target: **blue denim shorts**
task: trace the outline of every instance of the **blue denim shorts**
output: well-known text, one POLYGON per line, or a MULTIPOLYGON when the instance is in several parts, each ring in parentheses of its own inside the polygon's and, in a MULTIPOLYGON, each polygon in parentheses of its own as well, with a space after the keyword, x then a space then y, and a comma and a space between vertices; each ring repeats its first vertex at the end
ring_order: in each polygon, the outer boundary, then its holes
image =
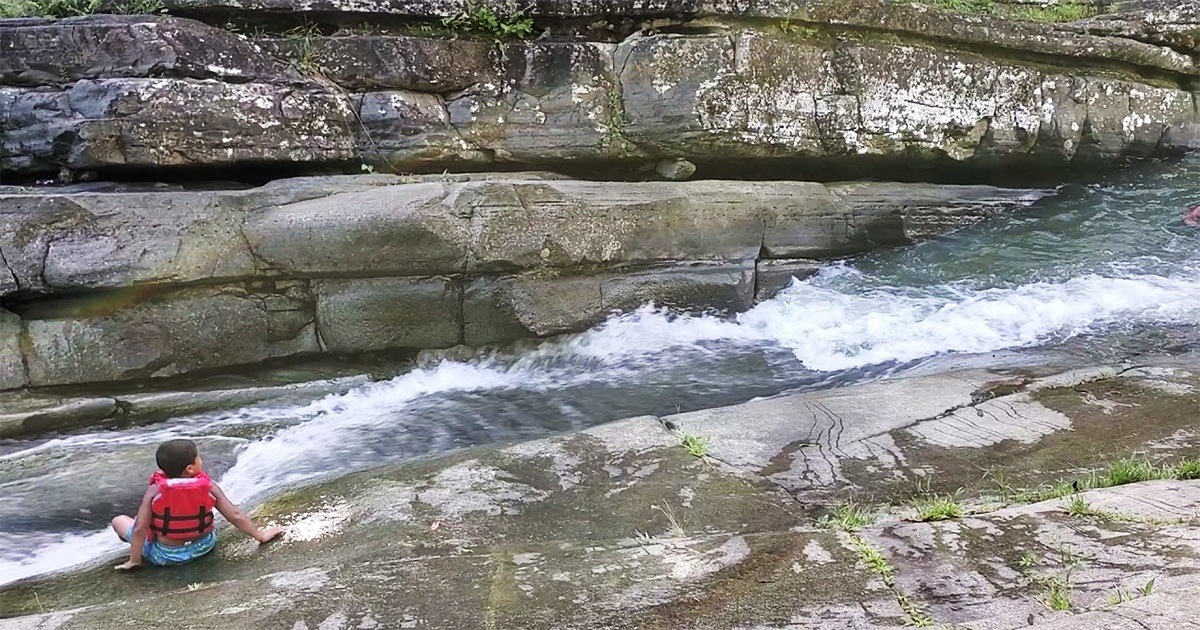
MULTIPOLYGON (((178 546, 163 545, 155 540, 147 540, 143 546, 143 560, 156 566, 166 566, 183 564, 199 558, 212 551, 216 543, 216 531, 214 530, 202 536, 178 546)), ((124 537, 127 542, 131 540, 134 526, 131 526, 124 537)))

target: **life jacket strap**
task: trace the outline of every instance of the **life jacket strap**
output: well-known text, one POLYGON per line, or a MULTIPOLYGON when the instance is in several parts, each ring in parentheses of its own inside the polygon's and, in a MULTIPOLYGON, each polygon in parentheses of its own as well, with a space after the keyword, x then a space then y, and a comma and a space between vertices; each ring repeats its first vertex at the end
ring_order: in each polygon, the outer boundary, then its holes
POLYGON ((171 507, 164 507, 161 514, 157 513, 153 514, 151 530, 161 535, 194 533, 202 534, 213 525, 214 515, 206 506, 199 506, 199 510, 196 514, 181 516, 171 516, 171 507), (173 521, 195 521, 196 525, 171 527, 173 521), (161 521, 161 524, 154 524, 155 520, 161 521))

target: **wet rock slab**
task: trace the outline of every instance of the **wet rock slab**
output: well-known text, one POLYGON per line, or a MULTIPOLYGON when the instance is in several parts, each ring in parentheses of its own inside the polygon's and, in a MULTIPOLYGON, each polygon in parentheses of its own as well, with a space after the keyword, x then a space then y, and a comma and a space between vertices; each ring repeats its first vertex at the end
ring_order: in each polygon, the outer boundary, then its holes
POLYGON ((218 619, 238 627, 829 628, 900 627, 919 618, 969 628, 1177 626, 1200 591, 1200 534, 1191 521, 1200 513, 1200 481, 1163 480, 1096 490, 1028 505, 974 500, 963 519, 914 523, 906 506, 918 479, 943 476, 978 497, 966 482, 982 474, 957 467, 955 456, 1025 466, 1037 475, 1098 465, 1118 451, 1149 449, 1160 458, 1196 453, 1197 370, 1194 365, 1150 364, 1041 376, 968 372, 859 385, 832 392, 787 395, 716 410, 665 417, 638 417, 574 434, 361 473, 287 494, 260 507, 257 518, 287 526, 287 539, 261 549, 227 531, 214 557, 185 567, 119 576, 106 567, 0 589, 4 616, 0 627, 116 628, 131 621, 149 623, 170 609, 184 627, 205 627, 188 619, 218 619), (882 516, 857 533, 817 527, 814 517, 842 498, 870 494, 882 516), (702 435, 712 444, 704 459, 688 454, 668 426, 702 435), (1080 447, 1105 427, 1126 434, 1126 441, 1091 450, 1080 447), (863 459, 903 484, 881 485, 862 469, 863 459), (1045 605, 1052 588, 1070 604, 1060 612, 1045 605), (890 570, 864 562, 867 548, 878 553, 890 570), (1057 439, 1070 442, 1072 449, 1049 458, 1057 439), (1002 409, 1016 410, 1006 419, 987 419, 1002 409))
POLYGON ((266 402, 275 403, 308 400, 334 393, 340 393, 372 381, 367 373, 283 384, 235 386, 214 384, 208 387, 199 382, 190 390, 120 391, 104 396, 58 393, 47 390, 0 392, 0 438, 21 438, 54 432, 77 431, 126 422, 152 422, 190 414, 243 407, 266 402))

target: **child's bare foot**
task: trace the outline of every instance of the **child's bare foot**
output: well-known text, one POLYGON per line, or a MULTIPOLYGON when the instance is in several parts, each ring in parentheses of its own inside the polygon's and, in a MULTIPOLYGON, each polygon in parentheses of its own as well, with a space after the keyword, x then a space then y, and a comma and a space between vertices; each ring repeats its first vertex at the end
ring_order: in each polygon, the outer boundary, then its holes
POLYGON ((113 568, 119 571, 129 571, 142 568, 142 563, 135 563, 130 561, 127 561, 113 568))
POLYGON ((279 527, 274 527, 263 531, 260 534, 257 538, 260 543, 268 543, 278 538, 284 533, 284 529, 279 527))

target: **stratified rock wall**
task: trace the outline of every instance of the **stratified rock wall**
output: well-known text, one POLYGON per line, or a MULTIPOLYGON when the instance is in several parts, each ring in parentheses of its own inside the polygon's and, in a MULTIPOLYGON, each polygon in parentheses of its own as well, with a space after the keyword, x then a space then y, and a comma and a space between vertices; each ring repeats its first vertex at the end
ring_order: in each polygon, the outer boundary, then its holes
POLYGON ((362 163, 403 171, 524 167, 635 172, 660 159, 685 158, 713 171, 739 172, 737 163, 774 165, 810 179, 917 169, 942 175, 1055 165, 1094 168, 1200 146, 1194 5, 1168 10, 1122 7, 1123 13, 1060 25, 950 15, 919 7, 889 3, 770 3, 741 5, 541 2, 524 8, 547 26, 538 40, 501 43, 458 34, 421 34, 412 23, 462 11, 457 3, 211 2, 206 0, 173 7, 202 19, 233 13, 253 17, 305 16, 312 11, 358 12, 316 15, 335 33, 246 38, 200 22, 172 17, 97 16, 70 20, 0 20, 0 125, 0 170, 15 175, 51 174, 62 169, 105 172, 260 164, 281 168, 356 168, 362 163), (620 19, 640 19, 664 15, 677 32, 620 31, 620 19), (607 14, 612 31, 581 28, 572 19, 607 14), (387 14, 398 23, 364 29, 362 12, 387 14))
POLYGON ((0 387, 57 384, 170 375, 308 353, 482 345, 581 330, 613 313, 651 302, 665 306, 742 311, 754 304, 757 262, 833 258, 877 248, 901 245, 1031 203, 1046 193, 975 186, 723 181, 602 183, 520 173, 514 176, 422 177, 360 176, 287 180, 249 190, 0 194, 0 252, 6 265, 0 299, 17 313, 0 319, 0 348, 20 348, 0 363, 0 387))

